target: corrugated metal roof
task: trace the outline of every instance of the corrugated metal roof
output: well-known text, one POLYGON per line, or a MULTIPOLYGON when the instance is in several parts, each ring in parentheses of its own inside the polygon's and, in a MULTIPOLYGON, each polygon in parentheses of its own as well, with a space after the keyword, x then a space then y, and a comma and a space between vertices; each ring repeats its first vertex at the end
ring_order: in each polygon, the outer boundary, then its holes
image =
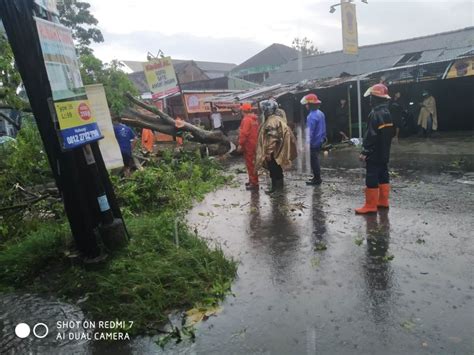
POLYGON ((204 89, 211 90, 219 89, 228 90, 244 90, 256 88, 260 87, 260 85, 237 78, 231 77, 219 77, 217 78, 190 82, 181 84, 181 88, 185 90, 189 90, 196 89, 200 90, 204 89))
POLYGON ((128 74, 129 79, 131 80, 139 92, 141 94, 145 93, 150 92, 150 91, 145 75, 143 71, 138 71, 130 74, 128 74))
MULTIPOLYGON (((185 83, 181 84, 181 88, 184 90, 200 90, 204 89, 211 90, 221 89, 228 90, 243 90, 256 88, 260 87, 260 85, 237 78, 231 77, 220 77, 207 80, 202 80, 185 83)), ((128 74, 129 79, 134 83, 140 94, 146 93, 150 91, 143 71, 128 74)))
POLYGON ((356 56, 345 54, 340 51, 311 56, 303 57, 301 62, 296 58, 283 65, 276 71, 271 73, 265 84, 272 85, 278 83, 295 83, 307 79, 314 79, 338 77, 343 73, 354 75, 361 73, 366 73, 393 67, 405 54, 418 52, 422 52, 416 63, 447 60, 451 59, 473 48, 474 27, 469 27, 465 29, 399 41, 359 47, 359 65, 356 56))
POLYGON ((233 68, 232 72, 235 73, 245 69, 258 67, 263 66, 279 66, 285 63, 289 60, 294 58, 298 55, 298 51, 292 48, 278 43, 274 43, 253 56, 234 68, 233 68))
MULTIPOLYGON (((205 72, 209 76, 207 72, 211 72, 214 77, 219 73, 221 73, 220 77, 231 71, 237 65, 232 63, 213 62, 203 61, 194 61, 199 68, 205 72)), ((140 61, 136 61, 122 60, 121 62, 128 66, 132 72, 137 72, 143 70, 143 63, 145 62, 140 61)), ((174 67, 179 66, 184 64, 181 63, 188 63, 193 60, 172 59, 174 67)))
POLYGON ((145 62, 139 61, 121 60, 120 62, 127 66, 132 72, 136 72, 144 70, 143 69, 143 63, 145 62))
POLYGON ((265 99, 272 98, 277 98, 290 92, 296 87, 289 85, 282 85, 278 84, 272 86, 249 90, 230 93, 228 94, 215 95, 206 99, 207 102, 222 103, 249 102, 257 102, 265 99))

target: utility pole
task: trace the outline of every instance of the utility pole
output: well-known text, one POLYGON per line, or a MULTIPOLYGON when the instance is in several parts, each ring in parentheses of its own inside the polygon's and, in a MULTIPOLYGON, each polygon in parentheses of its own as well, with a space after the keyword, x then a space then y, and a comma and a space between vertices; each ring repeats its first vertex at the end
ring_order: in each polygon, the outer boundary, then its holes
POLYGON ((0 13, 15 59, 16 64, 22 78, 37 125, 57 187, 61 194, 65 210, 77 248, 89 261, 101 255, 99 236, 108 249, 123 246, 128 239, 119 208, 97 142, 90 143, 90 145, 64 151, 59 138, 56 113, 54 107, 52 91, 44 61, 34 16, 40 16, 37 6, 33 0, 0 0, 0 13))

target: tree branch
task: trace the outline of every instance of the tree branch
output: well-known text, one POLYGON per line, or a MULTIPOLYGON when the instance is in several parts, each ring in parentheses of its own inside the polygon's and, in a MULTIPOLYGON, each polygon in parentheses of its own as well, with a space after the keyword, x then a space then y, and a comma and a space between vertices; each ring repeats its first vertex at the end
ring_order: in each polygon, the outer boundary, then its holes
POLYGON ((4 113, 0 112, 0 117, 4 119, 14 126, 16 128, 14 129, 20 130, 21 127, 12 119, 6 115, 4 113))
MULTIPOLYGON (((190 132, 192 135, 195 141, 202 143, 222 143, 229 145, 229 139, 220 131, 210 131, 204 130, 193 125, 187 122, 184 122, 184 126, 180 129, 183 131, 190 132)), ((148 105, 137 99, 127 92, 125 95, 132 103, 138 106, 143 108, 148 111, 153 113, 163 120, 163 122, 174 127, 176 122, 173 118, 166 114, 161 111, 155 107, 148 105)))
POLYGON ((28 202, 16 205, 3 207, 0 207, 0 215, 1 213, 2 212, 7 211, 15 209, 22 209, 27 208, 34 204, 47 198, 50 195, 42 195, 44 196, 40 196, 28 202))

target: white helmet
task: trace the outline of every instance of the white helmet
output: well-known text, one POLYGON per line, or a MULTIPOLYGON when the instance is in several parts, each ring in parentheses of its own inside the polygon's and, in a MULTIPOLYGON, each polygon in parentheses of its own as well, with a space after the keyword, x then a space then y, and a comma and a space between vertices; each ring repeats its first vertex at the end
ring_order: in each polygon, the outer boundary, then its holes
POLYGON ((265 115, 268 116, 275 113, 278 107, 278 103, 273 99, 269 99, 260 102, 260 108, 265 115))

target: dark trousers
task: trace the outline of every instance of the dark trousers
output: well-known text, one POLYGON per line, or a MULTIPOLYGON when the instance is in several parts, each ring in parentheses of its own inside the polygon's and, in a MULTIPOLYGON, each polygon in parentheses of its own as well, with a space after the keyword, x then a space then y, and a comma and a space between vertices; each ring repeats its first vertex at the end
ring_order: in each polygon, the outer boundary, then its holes
POLYGON ((319 155, 320 149, 318 148, 310 148, 310 159, 311 167, 314 178, 319 180, 320 178, 320 168, 319 155))
POLYGON ((386 163, 382 163, 366 162, 366 184, 367 188, 378 188, 379 184, 385 184, 389 183, 389 179, 388 164, 386 163))
POLYGON ((272 158, 268 163, 268 169, 270 173, 270 176, 272 180, 272 182, 275 180, 282 180, 283 178, 283 171, 281 166, 277 164, 277 163, 273 157, 272 158))

